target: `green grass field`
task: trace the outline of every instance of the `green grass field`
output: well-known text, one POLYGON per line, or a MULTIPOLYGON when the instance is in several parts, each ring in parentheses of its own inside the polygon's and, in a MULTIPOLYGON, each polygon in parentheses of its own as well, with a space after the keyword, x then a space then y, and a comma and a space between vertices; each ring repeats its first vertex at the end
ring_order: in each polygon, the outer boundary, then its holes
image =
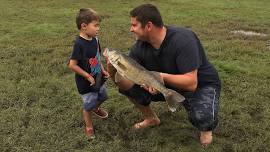
POLYGON ((116 87, 108 80, 107 85, 110 98, 103 106, 109 111, 109 117, 106 121, 94 117, 97 138, 90 142, 86 140, 83 130, 84 126, 82 115, 82 101, 77 92, 74 80, 74 73, 67 68, 67 63, 75 38, 78 33, 75 23, 75 16, 80 7, 90 7, 99 12, 103 19, 101 23, 100 40, 102 47, 111 47, 127 52, 134 42, 132 35, 129 31, 130 22, 129 11, 137 5, 148 2, 156 5, 160 10, 166 24, 186 27, 190 28, 198 34, 206 50, 208 57, 218 70, 222 81, 222 88, 219 117, 221 122, 214 132, 214 143, 205 151, 244 151, 270 151, 270 39, 270 0, 256 0, 169 0, 165 1, 159 0, 144 1, 110 0, 95 1, 91 0, 66 1, 62 0, 53 1, 45 0, 23 0, 0 0, 0 72, 0 151, 80 151, 103 152, 192 152, 203 151, 196 136, 196 130, 188 121, 184 108, 179 109, 176 113, 170 113, 167 109, 165 103, 153 103, 152 106, 159 116, 162 122, 160 126, 136 132, 130 130, 131 126, 142 118, 127 98, 119 94, 116 87), (240 30, 253 31, 267 34, 267 36, 247 36, 231 34, 232 30, 240 30))

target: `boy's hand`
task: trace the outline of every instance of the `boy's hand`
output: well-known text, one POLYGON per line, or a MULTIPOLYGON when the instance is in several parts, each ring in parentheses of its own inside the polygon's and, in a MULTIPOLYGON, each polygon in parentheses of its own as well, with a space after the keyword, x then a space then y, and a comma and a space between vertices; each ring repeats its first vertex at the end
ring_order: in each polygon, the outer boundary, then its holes
POLYGON ((110 74, 106 71, 102 71, 103 74, 105 78, 109 78, 110 76, 110 74))
POLYGON ((93 86, 95 84, 95 80, 90 74, 87 78, 87 79, 90 83, 90 86, 93 86))
POLYGON ((103 51, 102 56, 103 54, 103 56, 106 60, 107 62, 108 58, 108 54, 106 52, 106 47, 103 51))

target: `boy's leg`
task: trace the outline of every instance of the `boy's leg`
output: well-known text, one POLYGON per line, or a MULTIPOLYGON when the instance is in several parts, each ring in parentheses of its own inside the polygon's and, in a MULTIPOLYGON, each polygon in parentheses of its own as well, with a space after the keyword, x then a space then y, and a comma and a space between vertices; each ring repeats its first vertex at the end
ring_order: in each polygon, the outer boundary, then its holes
POLYGON ((205 147, 212 143, 212 130, 214 130, 218 123, 218 117, 220 89, 219 88, 208 86, 210 87, 207 87, 201 88, 195 91, 192 95, 188 96, 187 97, 183 104, 188 112, 188 116, 190 121, 200 132, 200 141, 203 147, 205 147))
POLYGON ((90 139, 94 138, 94 129, 92 120, 91 113, 96 107, 97 105, 97 101, 98 93, 92 92, 82 95, 83 101, 84 102, 83 105, 83 117, 85 122, 86 128, 85 127, 85 132, 89 139, 90 137, 90 139))
POLYGON ((91 128, 93 128, 93 125, 91 115, 91 111, 83 110, 83 116, 85 123, 86 127, 91 128))
POLYGON ((100 89, 98 93, 97 101, 98 101, 97 105, 95 109, 93 111, 98 117, 103 118, 107 118, 108 116, 108 111, 107 113, 104 109, 100 108, 100 106, 104 101, 108 99, 108 97, 105 84, 103 84, 100 89))
POLYGON ((83 117, 85 122, 86 128, 85 127, 85 132, 88 138, 94 138, 94 131, 93 124, 91 116, 91 112, 86 110, 83 110, 83 117))

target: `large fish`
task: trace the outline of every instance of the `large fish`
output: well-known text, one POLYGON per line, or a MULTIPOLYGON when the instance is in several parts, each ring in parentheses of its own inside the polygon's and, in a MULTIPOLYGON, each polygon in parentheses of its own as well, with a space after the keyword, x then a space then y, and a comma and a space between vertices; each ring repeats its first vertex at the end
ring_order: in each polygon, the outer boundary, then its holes
MULTIPOLYGON (((150 71, 149 71, 143 67, 134 60, 128 56, 119 52, 118 51, 106 48, 104 51, 103 55, 107 57, 109 62, 114 66, 117 71, 116 76, 119 74, 123 77, 126 78, 139 85, 145 85, 153 88, 163 94, 168 105, 168 107, 170 111, 175 112, 178 106, 179 106, 179 102, 181 102, 185 100, 184 96, 183 96, 177 92, 171 89, 169 89, 164 86, 164 82, 162 81, 158 72, 150 71)), ((114 80, 117 81, 117 78, 114 80)))

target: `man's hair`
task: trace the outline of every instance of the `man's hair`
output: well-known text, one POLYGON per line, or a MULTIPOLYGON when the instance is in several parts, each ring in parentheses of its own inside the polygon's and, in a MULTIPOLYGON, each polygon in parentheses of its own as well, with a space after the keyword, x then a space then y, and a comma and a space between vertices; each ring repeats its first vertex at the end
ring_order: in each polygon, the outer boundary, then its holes
POLYGON ((76 17, 76 21, 77 27, 80 31, 81 27, 82 22, 83 23, 88 24, 93 21, 101 21, 101 19, 99 15, 98 16, 97 12, 90 8, 81 8, 78 13, 76 17))
POLYGON ((143 28, 150 20, 155 26, 159 27, 162 27, 164 25, 162 19, 161 15, 159 11, 156 6, 155 6, 151 4, 143 4, 139 6, 130 11, 130 15, 131 17, 135 17, 139 22, 141 22, 143 28))

